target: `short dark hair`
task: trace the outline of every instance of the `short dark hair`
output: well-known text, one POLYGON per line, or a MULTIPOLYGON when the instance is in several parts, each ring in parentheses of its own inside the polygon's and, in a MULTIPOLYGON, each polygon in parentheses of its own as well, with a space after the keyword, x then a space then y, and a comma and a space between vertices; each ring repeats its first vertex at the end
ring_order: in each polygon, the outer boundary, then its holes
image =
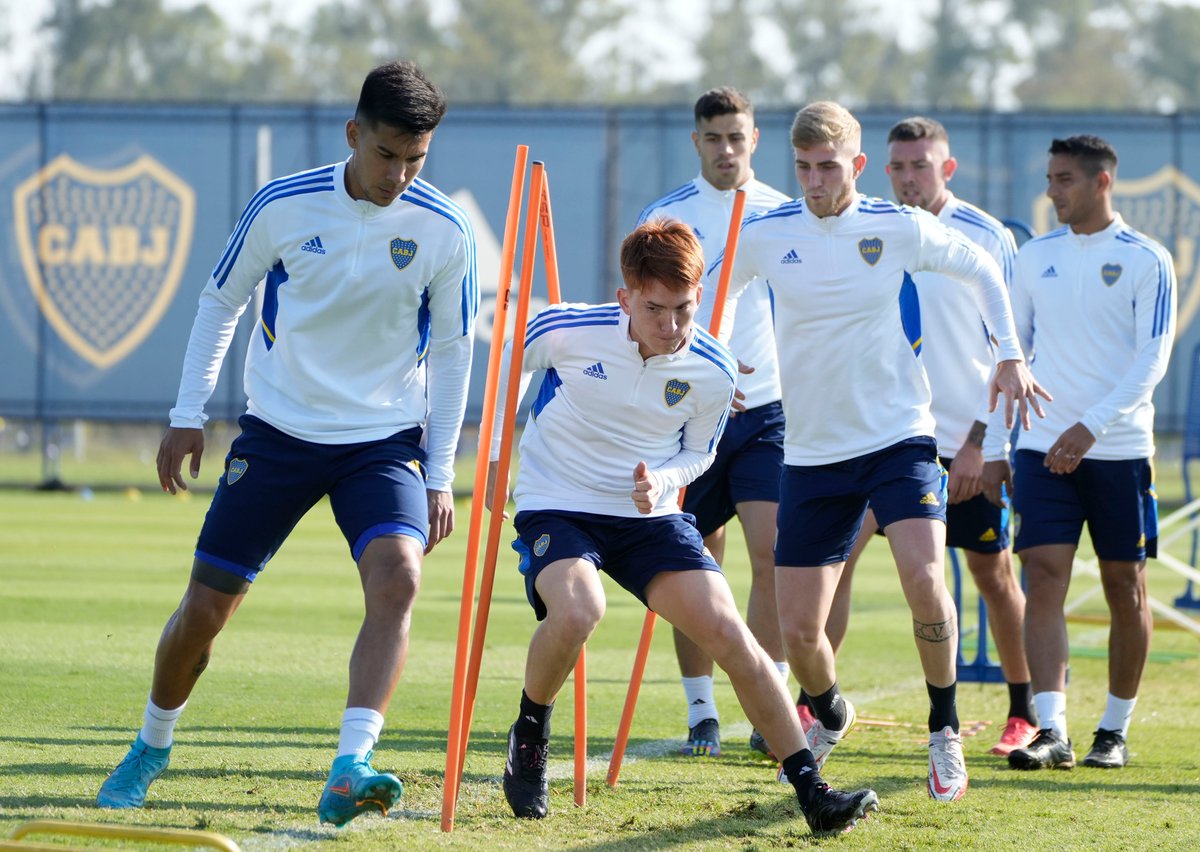
POLYGON ((694 116, 697 126, 701 120, 708 120, 720 115, 735 114, 744 114, 753 117, 753 106, 749 98, 737 89, 729 86, 725 86, 711 89, 703 94, 697 101, 694 108, 694 116))
POLYGON ((355 113, 355 121, 372 126, 383 125, 399 129, 415 136, 430 133, 438 126, 446 111, 446 100, 440 89, 426 78, 418 66, 412 61, 392 61, 374 68, 364 80, 355 113))
POLYGON ((889 131, 887 138, 887 143, 899 142, 909 142, 927 139, 949 143, 949 136, 944 126, 936 120, 922 116, 912 116, 896 123, 889 131))
POLYGON ((635 228, 623 241, 620 254, 621 273, 626 287, 631 290, 639 290, 650 281, 658 281, 672 291, 683 292, 699 284, 704 272, 703 250, 692 229, 680 221, 672 219, 652 219, 635 228))
POLYGON ((1095 177, 1100 171, 1107 171, 1115 178, 1117 169, 1118 159, 1115 148, 1104 139, 1093 135, 1077 135, 1061 139, 1053 139, 1049 151, 1050 156, 1063 155, 1076 158, 1085 172, 1091 177, 1095 177))

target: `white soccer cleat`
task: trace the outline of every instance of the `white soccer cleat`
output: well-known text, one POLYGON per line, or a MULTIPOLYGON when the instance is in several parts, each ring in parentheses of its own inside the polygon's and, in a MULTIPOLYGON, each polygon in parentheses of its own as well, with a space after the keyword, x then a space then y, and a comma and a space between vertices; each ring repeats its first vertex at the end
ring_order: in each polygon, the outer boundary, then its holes
POLYGON ((819 719, 814 722, 807 735, 810 749, 813 753, 818 770, 822 768, 827 758, 833 749, 848 733, 856 721, 855 709, 850 701, 843 698, 846 716, 843 728, 837 731, 831 731, 824 726, 819 719))
POLYGON ((963 753, 961 736, 948 726, 939 732, 931 732, 929 740, 929 769, 927 783, 928 795, 935 800, 949 802, 962 798, 968 788, 969 780, 963 753))

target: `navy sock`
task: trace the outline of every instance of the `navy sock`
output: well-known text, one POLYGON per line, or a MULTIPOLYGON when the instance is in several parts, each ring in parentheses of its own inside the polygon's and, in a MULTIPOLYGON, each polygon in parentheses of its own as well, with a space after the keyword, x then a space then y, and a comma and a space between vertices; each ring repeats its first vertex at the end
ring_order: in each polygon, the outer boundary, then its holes
POLYGON ((1030 681, 1022 683, 1007 683, 1010 702, 1008 716, 1021 718, 1030 723, 1036 725, 1037 721, 1032 701, 1032 689, 1030 681))
POLYGON ((816 717, 827 730, 834 731, 839 731, 845 726, 846 718, 846 710, 845 703, 841 697, 836 680, 833 685, 824 694, 808 696, 810 704, 816 717))
POLYGON ((931 732, 941 732, 945 727, 949 727, 957 733, 959 729, 959 721, 956 705, 956 682, 946 687, 935 687, 927 682, 927 689, 930 699, 929 728, 931 732))
POLYGON ((554 704, 545 705, 539 704, 531 700, 522 689, 520 708, 520 715, 516 723, 515 730, 516 735, 521 738, 548 741, 550 734, 550 719, 554 704))

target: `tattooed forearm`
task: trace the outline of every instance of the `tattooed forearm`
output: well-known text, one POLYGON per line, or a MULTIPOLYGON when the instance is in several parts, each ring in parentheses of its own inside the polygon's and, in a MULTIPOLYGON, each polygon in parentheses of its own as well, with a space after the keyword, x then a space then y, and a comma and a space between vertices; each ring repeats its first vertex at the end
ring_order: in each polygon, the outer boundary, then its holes
POLYGON ((966 442, 977 447, 982 447, 987 428, 985 423, 979 421, 975 421, 969 431, 966 442))
POLYGON ((921 640, 933 643, 942 643, 954 637, 956 631, 954 619, 933 623, 923 623, 913 619, 914 636, 921 640))

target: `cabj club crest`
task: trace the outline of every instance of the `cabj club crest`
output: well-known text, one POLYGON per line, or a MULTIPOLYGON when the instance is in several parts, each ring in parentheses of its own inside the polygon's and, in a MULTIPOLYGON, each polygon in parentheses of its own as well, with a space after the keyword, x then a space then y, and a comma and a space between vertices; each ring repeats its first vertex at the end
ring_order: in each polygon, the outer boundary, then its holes
MULTIPOLYGON (((1165 245, 1174 258, 1178 287, 1178 333, 1182 334, 1200 309, 1200 258, 1196 249, 1200 243, 1200 184, 1170 165, 1165 165, 1152 175, 1132 180, 1118 179, 1114 187, 1114 207, 1129 225, 1165 245)), ((1050 201, 1043 194, 1035 200, 1033 207, 1033 222, 1036 233, 1042 234, 1059 226, 1050 201)), ((1102 281, 1110 286, 1117 280, 1108 280, 1113 270, 1101 270, 1102 281)))
POLYGON ((391 258, 393 262, 399 270, 403 270, 411 263, 418 249, 418 244, 414 241, 409 239, 395 238, 391 240, 390 249, 391 258))
POLYGON ((116 170, 91 168, 63 153, 17 187, 13 197, 14 230, 24 272, 39 307, 54 332, 80 357, 99 369, 107 369, 135 350, 156 326, 175 295, 190 250, 194 224, 195 198, 191 186, 146 154, 116 170))
POLYGON ((672 407, 681 402, 690 390, 690 384, 681 380, 671 379, 666 382, 664 389, 664 395, 665 401, 668 407, 672 407))
POLYGON ((859 253, 863 260, 870 266, 875 266, 881 258, 883 249, 883 242, 880 237, 861 239, 858 244, 859 253))

